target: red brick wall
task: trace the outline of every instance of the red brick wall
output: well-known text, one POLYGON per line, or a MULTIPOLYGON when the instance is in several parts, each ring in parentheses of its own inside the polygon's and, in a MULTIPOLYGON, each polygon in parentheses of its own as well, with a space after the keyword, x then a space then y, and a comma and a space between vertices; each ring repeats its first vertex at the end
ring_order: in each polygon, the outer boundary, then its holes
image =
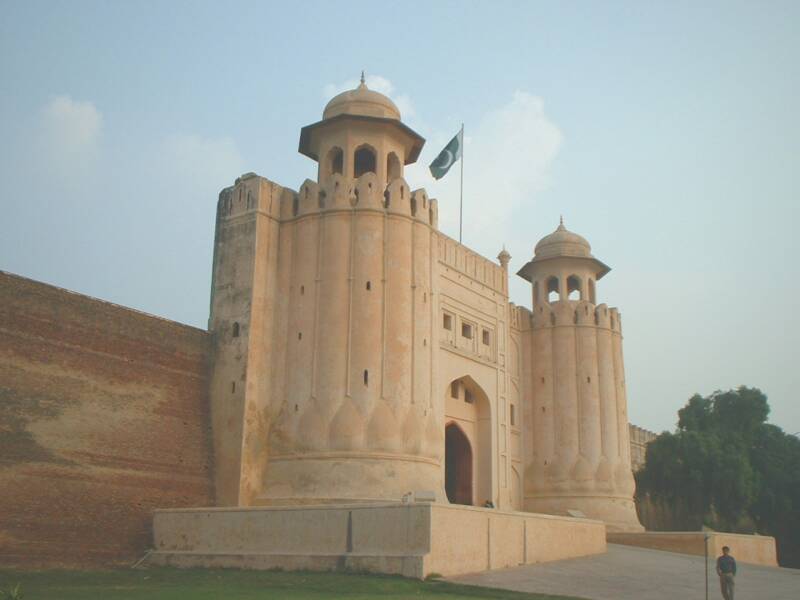
POLYGON ((15 276, 0 271, 0 566, 76 566, 132 562, 150 547, 152 509, 157 508, 213 505, 208 400, 208 363, 211 342, 207 332, 15 276))

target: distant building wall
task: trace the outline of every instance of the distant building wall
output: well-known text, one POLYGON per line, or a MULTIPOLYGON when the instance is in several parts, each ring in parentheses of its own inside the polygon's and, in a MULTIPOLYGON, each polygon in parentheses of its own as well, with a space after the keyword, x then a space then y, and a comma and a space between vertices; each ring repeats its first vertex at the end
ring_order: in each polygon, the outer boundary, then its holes
POLYGON ((151 521, 154 508, 213 505, 207 397, 210 337, 206 332, 9 274, 0 272, 0 515, 0 566, 67 566, 132 562, 151 546, 151 521))
POLYGON ((631 456, 631 463, 633 472, 636 472, 644 466, 645 462, 647 445, 657 437, 657 433, 644 429, 632 424, 629 424, 631 456))

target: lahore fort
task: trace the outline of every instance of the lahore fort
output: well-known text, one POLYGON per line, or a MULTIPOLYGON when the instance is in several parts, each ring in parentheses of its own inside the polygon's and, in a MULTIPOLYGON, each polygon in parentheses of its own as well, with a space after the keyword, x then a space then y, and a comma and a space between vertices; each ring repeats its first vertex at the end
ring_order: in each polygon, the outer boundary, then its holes
MULTIPOLYGON (((320 120, 300 129, 299 152, 318 164, 317 180, 305 180, 296 190, 249 172, 219 194, 207 332, 0 271, 0 464, 0 561, 17 566, 104 564, 145 558, 158 565, 325 569, 346 568, 423 577, 430 573, 455 574, 605 552, 607 539, 657 547, 636 516, 632 462, 640 464, 650 433, 629 425, 621 312, 603 301, 602 282, 611 270, 585 239, 560 222, 538 226, 545 234, 510 272, 510 255, 503 249, 495 259, 484 257, 438 231, 438 202, 405 182, 404 167, 417 161, 425 140, 403 122, 396 104, 362 84, 329 100, 320 120), (520 277, 530 283, 530 307, 509 303, 509 277, 520 277)), ((776 564, 763 537, 752 561, 776 564)), ((748 560, 744 541, 736 558, 748 560)))

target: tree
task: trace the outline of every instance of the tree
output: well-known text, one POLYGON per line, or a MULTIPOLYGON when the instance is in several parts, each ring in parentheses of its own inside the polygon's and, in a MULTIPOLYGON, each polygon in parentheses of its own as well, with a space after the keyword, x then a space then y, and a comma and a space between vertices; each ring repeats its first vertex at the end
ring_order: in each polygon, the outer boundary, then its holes
POLYGON ((698 529, 703 525, 730 532, 768 534, 776 537, 781 564, 800 567, 800 440, 783 432, 779 427, 765 423, 769 412, 767 397, 758 389, 741 386, 735 390, 717 391, 705 398, 695 393, 678 412, 678 430, 674 433, 663 433, 647 446, 645 466, 637 475, 637 498, 645 520, 654 521, 646 524, 655 529, 698 529))

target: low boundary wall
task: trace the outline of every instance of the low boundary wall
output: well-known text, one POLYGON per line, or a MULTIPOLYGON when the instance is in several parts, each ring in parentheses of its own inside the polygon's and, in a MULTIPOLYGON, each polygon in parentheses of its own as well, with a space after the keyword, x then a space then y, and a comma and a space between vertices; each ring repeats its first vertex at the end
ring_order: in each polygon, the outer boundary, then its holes
POLYGON ((171 509, 156 511, 154 518, 154 551, 149 557, 150 563, 183 567, 231 567, 261 569, 357 570, 423 578, 432 573, 448 576, 601 553, 606 552, 606 528, 600 521, 438 504, 413 503, 409 504, 332 505, 328 506, 171 509))
POLYGON ((609 533, 607 539, 609 543, 621 544, 680 553, 704 556, 705 537, 708 536, 708 552, 710 557, 715 558, 722 554, 722 546, 729 546, 732 554, 738 562, 770 566, 778 566, 776 554, 775 538, 766 536, 712 532, 657 532, 635 533, 609 533))

